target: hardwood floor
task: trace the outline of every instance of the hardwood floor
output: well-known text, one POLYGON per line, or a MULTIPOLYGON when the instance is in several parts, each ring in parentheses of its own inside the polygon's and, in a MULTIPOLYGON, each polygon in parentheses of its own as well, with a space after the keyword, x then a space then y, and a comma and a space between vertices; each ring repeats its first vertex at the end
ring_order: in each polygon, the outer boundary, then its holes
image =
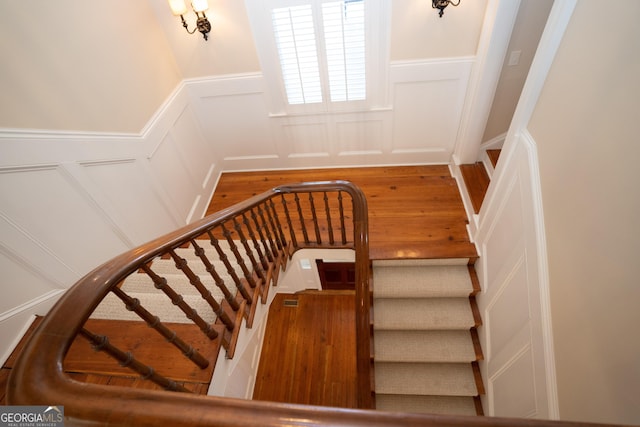
POLYGON ((371 259, 476 257, 475 247, 470 243, 466 228, 467 220, 457 185, 446 166, 436 166, 418 166, 351 168, 225 173, 221 176, 207 213, 213 213, 279 185, 307 181, 334 180, 338 179, 351 181, 362 189, 367 199, 369 211, 369 238, 371 259))
MULTIPOLYGON (((111 343, 122 348, 135 348, 136 356, 151 364, 160 372, 195 394, 206 394, 218 351, 219 339, 213 343, 203 335, 196 325, 189 324, 167 324, 183 338, 193 343, 197 350, 214 363, 204 370, 196 368, 194 364, 188 361, 173 347, 167 344, 166 340, 155 333, 143 322, 117 321, 90 319, 84 327, 95 333, 108 336, 111 343)), ((64 371, 75 380, 86 383, 158 390, 163 389, 151 381, 143 379, 129 369, 121 366, 113 359, 104 353, 94 351, 87 340, 78 335, 64 360, 64 371)), ((10 373, 22 348, 43 318, 37 317, 0 371, 0 405, 5 405, 7 381, 10 373)))
POLYGON ((490 180, 483 163, 481 161, 473 164, 460 165, 460 169, 471 199, 475 214, 479 213, 481 207, 490 182, 490 180))
POLYGON ((357 408, 355 340, 355 302, 353 292, 337 291, 320 291, 311 293, 285 294, 277 294, 270 308, 267 328, 254 390, 253 399, 290 403, 321 405, 348 408, 357 408))

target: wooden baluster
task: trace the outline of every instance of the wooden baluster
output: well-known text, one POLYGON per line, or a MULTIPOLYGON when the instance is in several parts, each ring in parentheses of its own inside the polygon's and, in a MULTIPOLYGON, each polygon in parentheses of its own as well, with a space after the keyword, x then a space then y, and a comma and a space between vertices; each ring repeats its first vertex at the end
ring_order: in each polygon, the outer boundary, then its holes
POLYGON ((234 255, 238 264, 251 288, 254 289, 257 285, 256 281, 246 265, 244 259, 239 252, 237 246, 234 241, 231 233, 225 226, 223 222, 220 225, 224 236, 229 244, 230 249, 234 255))
POLYGON ((298 194, 294 194, 294 198, 297 208, 298 215, 304 240, 304 242, 308 244, 309 240, 306 228, 302 210, 298 194))
POLYGON ((273 258, 274 260, 279 256, 277 255, 280 251, 279 243, 276 236, 276 240, 274 243, 274 237, 271 232, 271 227, 270 229, 269 223, 265 217, 264 211, 262 208, 262 203, 258 207, 258 215, 262 222, 265 233, 270 245, 273 258))
POLYGON ((207 231, 208 235, 209 235, 211 244, 213 245, 217 252, 220 259, 223 263, 227 269, 228 274, 231 276, 235 283, 238 290, 249 306, 252 304, 252 298, 241 281, 230 262, 226 254, 222 249, 219 244, 218 240, 211 231, 207 231))
POLYGON ((139 374, 143 379, 147 379, 164 388, 165 390, 192 393, 176 382, 156 373, 153 368, 135 359, 131 352, 124 352, 111 344, 106 336, 97 335, 81 327, 79 333, 91 343, 94 350, 105 352, 118 361, 121 366, 128 367, 139 374))
POLYGON ((314 227, 316 238, 316 243, 321 244, 322 242, 319 224, 316 210, 314 200, 313 194, 314 193, 310 192, 308 194, 312 216, 312 219, 314 227))
POLYGON ((201 260, 206 267, 206 271, 210 273, 215 282, 217 286, 222 292, 226 300, 234 311, 237 311, 240 307, 237 301, 233 296, 226 285, 224 281, 217 272, 215 268, 206 255, 204 248, 200 247, 195 240, 191 240, 191 243, 194 247, 195 253, 201 260))
POLYGON ((170 250, 169 253, 175 262, 175 266, 185 274, 191 283, 198 291, 202 297, 202 298, 206 300, 216 315, 222 322, 229 331, 233 331, 235 327, 234 322, 223 309, 217 301, 213 297, 211 293, 204 285, 201 280, 188 265, 188 262, 183 258, 176 254, 175 250, 170 250))
POLYGON ((291 215, 289 212, 289 203, 288 205, 287 200, 284 196, 284 194, 281 195, 282 199, 282 206, 284 209, 284 215, 287 221, 287 225, 289 228, 289 234, 291 237, 291 243, 292 241, 294 247, 298 247, 298 241, 296 237, 296 234, 293 229, 293 223, 291 220, 291 215))
POLYGON ((209 361, 192 347, 179 338, 176 333, 165 326, 158 317, 153 315, 142 306, 137 298, 133 298, 127 294, 119 287, 113 287, 112 292, 123 301, 127 310, 135 312, 140 318, 146 322, 148 326, 160 333, 165 339, 179 349, 182 353, 199 367, 204 370, 209 365, 209 361))
POLYGON ((329 242, 332 246, 335 242, 334 239, 332 222, 331 220, 331 216, 329 204, 329 200, 326 190, 324 193, 324 199, 325 209, 327 221, 328 230, 329 242))
MULTIPOLYGON (((275 213, 275 205, 273 204, 273 200, 271 200, 271 206, 265 202, 265 207, 271 228, 273 231, 275 240, 279 250, 285 253, 286 247, 284 233, 281 226, 279 230, 278 230, 270 212, 272 209, 275 213)), ((294 233, 293 235, 293 230, 291 221, 287 206, 287 203, 284 195, 281 195, 282 203, 288 220, 288 224, 292 241, 295 246, 297 241, 294 233)))
POLYGON ((275 231, 278 231, 275 236, 279 236, 281 240, 281 244, 282 248, 287 248, 287 240, 285 237, 282 225, 278 216, 275 204, 272 197, 266 202, 266 206, 270 206, 270 210, 267 210, 269 218, 273 221, 272 225, 275 231), (270 211, 273 215, 273 220, 271 217, 270 211))
POLYGON ((340 219, 341 229, 342 244, 346 244, 347 242, 346 230, 345 225, 345 218, 343 204, 343 200, 342 191, 338 191, 339 211, 339 215, 340 219))
POLYGON ((237 221, 235 216, 232 221, 233 221, 234 227, 243 246, 246 254, 254 270, 262 282, 262 283, 266 283, 266 277, 261 265, 256 260, 252 250, 244 233, 242 229, 241 223, 237 221))
POLYGON ((269 267, 267 257, 263 254, 262 249, 258 241, 254 230, 245 212, 242 214, 243 222, 248 232, 250 238, 253 243, 253 246, 257 254, 258 258, 259 264, 262 268, 263 271, 267 271, 269 267))
POLYGON ((143 265, 142 268, 152 279, 156 288, 163 291, 170 299, 172 303, 180 308, 190 320, 192 320, 203 332, 206 336, 212 340, 217 338, 218 334, 211 326, 211 325, 199 316, 196 311, 189 304, 185 302, 183 297, 172 289, 165 278, 158 275, 154 272, 151 269, 148 265, 143 265))
POLYGON ((251 217, 256 227, 260 241, 262 242, 264 250, 269 262, 274 262, 276 257, 274 256, 273 249, 273 243, 270 238, 268 239, 263 231, 264 226, 266 229, 266 225, 261 225, 258 217, 253 208, 250 209, 251 217))

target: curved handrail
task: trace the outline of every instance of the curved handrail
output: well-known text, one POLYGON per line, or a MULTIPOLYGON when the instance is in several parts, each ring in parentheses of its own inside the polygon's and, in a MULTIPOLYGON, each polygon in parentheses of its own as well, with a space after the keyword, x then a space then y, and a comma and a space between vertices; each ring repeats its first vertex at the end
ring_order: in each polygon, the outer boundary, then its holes
MULTIPOLYGON (((244 212, 270 199, 282 194, 335 191, 342 191, 352 196, 354 244, 357 262, 365 265, 356 272, 357 292, 368 291, 368 233, 366 200, 361 190, 347 181, 326 181, 279 186, 131 250, 112 259, 83 277, 64 294, 45 317, 23 350, 20 357, 11 373, 8 385, 7 402, 11 404, 55 404, 65 406, 65 413, 79 424, 112 424, 155 425, 159 422, 168 425, 206 425, 238 423, 244 425, 256 423, 237 411, 260 413, 260 423, 277 425, 291 419, 292 414, 300 412, 300 419, 313 419, 312 413, 320 410, 298 408, 287 405, 267 405, 257 402, 247 402, 155 391, 146 391, 86 384, 72 380, 63 370, 63 361, 73 341, 91 314, 106 295, 129 275, 156 257, 211 230, 214 225, 230 220, 240 212, 244 212), (275 418, 267 422, 270 416, 275 418)), ((367 316, 366 336, 358 335, 367 350, 366 360, 369 361, 368 322, 367 316)), ((368 312, 368 295, 360 296, 360 307, 368 312)), ((336 416, 334 412, 321 409, 322 414, 336 416)))

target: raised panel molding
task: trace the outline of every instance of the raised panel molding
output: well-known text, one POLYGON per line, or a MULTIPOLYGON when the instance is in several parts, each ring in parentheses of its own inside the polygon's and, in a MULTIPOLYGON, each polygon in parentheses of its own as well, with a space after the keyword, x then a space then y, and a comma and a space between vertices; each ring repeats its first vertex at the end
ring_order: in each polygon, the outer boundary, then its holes
POLYGON ((491 403, 490 412, 495 413, 497 407, 501 408, 499 411, 501 416, 510 417, 533 418, 539 415, 538 406, 536 396, 535 371, 532 350, 530 345, 524 345, 515 355, 488 379, 488 390, 494 397, 491 403))
POLYGON ((15 272, 16 280, 4 280, 0 286, 0 292, 14 295, 21 289, 26 290, 0 318, 0 355, 8 355, 24 331, 24 327, 34 314, 44 315, 61 294, 84 274, 115 255, 183 225, 192 218, 200 218, 204 213, 220 172, 214 158, 212 146, 202 133, 200 119, 194 112, 185 83, 181 83, 138 135, 89 132, 56 132, 14 129, 0 129, 0 197, 5 202, 0 208, 0 232, 2 253, 20 264, 27 273, 15 272), (171 148, 171 156, 158 157, 167 142, 171 148), (177 182, 185 185, 169 186, 177 182), (184 199, 178 195, 188 193, 184 199))
POLYGON ((510 140, 489 187, 479 218, 475 241, 483 250, 476 266, 483 291, 477 298, 483 318, 487 319, 486 325, 479 331, 482 344, 487 351, 486 360, 481 363, 482 375, 490 381, 485 402, 491 416, 558 418, 556 386, 546 264, 546 248, 535 142, 525 130, 516 140, 510 140))
POLYGON ((333 111, 303 114, 269 114, 269 93, 261 74, 245 74, 188 80, 184 81, 206 141, 214 148, 217 157, 222 159, 221 170, 258 170, 315 167, 395 165, 408 164, 445 164, 450 162, 474 57, 461 57, 444 59, 391 63, 389 73, 390 93, 394 99, 394 105, 362 111, 333 111))

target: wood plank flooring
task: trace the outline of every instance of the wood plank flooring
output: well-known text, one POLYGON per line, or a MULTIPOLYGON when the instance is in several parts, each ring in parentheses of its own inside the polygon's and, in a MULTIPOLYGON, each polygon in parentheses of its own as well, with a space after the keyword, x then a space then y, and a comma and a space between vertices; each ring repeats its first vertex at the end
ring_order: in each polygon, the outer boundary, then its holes
POLYGON ((207 212, 213 213, 279 185, 309 181, 336 180, 349 180, 361 188, 367 199, 369 211, 369 234, 370 254, 372 259, 476 257, 475 247, 470 243, 466 228, 467 220, 457 185, 447 166, 412 166, 271 171, 224 173, 221 177, 207 212))
POLYGON ((460 165, 460 169, 471 199, 475 214, 479 213, 481 207, 490 182, 490 180, 483 162, 476 162, 478 163, 470 164, 460 165))
POLYGON ((337 291, 319 291, 321 292, 276 295, 269 311, 268 323, 255 385, 253 399, 280 402, 331 406, 347 408, 357 408, 355 340, 355 301, 353 292, 337 291), (294 308, 285 301, 298 303, 294 308))

